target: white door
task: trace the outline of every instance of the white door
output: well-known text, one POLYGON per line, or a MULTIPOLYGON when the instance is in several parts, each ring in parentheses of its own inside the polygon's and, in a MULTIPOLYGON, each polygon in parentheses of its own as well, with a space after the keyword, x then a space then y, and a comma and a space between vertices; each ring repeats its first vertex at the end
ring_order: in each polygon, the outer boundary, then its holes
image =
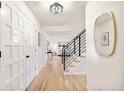
POLYGON ((2 90, 24 90, 25 86, 25 47, 23 39, 24 33, 24 31, 22 25, 23 21, 23 17, 20 11, 15 7, 13 3, 9 2, 2 2, 2 8, 3 14, 1 16, 1 49, 2 53, 1 62, 1 70, 2 76, 1 74, 2 80, 2 90))
POLYGON ((3 2, 2 3, 2 9, 1 14, 2 12, 1 17, 1 53, 2 51, 1 60, 1 70, 2 76, 1 74, 2 82, 2 90, 12 90, 12 8, 3 2))
POLYGON ((36 57, 36 51, 35 46, 36 46, 35 42, 36 42, 35 38, 35 34, 34 31, 35 33, 35 28, 31 22, 32 21, 27 20, 27 23, 25 24, 26 28, 26 35, 25 33, 26 37, 25 35, 26 39, 26 47, 27 45, 26 50, 26 57, 27 55, 26 60, 26 87, 29 85, 36 75, 35 72, 36 74, 36 64, 35 66, 36 62, 35 57, 36 59, 35 55, 36 57))
MULTIPOLYGON (((1 1, 0 3, 0 69, 1 67, 1 1)), ((0 90, 2 86, 1 77, 1 68, 0 70, 0 90)))
POLYGON ((26 75, 25 70, 25 64, 26 66, 25 61, 26 63, 25 59, 26 61, 25 49, 26 45, 25 47, 25 40, 24 36, 25 32, 24 25, 24 15, 18 10, 16 10, 20 12, 18 12, 19 18, 18 16, 19 20, 18 19, 19 23, 17 28, 18 28, 17 38, 18 36, 18 42, 17 47, 15 44, 15 48, 17 48, 17 56, 18 54, 16 61, 17 59, 18 67, 18 76, 19 90, 24 90, 25 88, 25 73, 26 75))
POLYGON ((35 32, 35 28, 33 24, 17 7, 13 2, 2 2, 1 27, 0 36, 1 44, 0 48, 2 52, 2 56, 0 60, 0 72, 1 82, 2 86, 0 86, 0 90, 23 90, 29 85, 36 75, 36 70, 37 68, 36 63, 37 55, 36 51, 37 45, 37 40, 38 40, 35 32))

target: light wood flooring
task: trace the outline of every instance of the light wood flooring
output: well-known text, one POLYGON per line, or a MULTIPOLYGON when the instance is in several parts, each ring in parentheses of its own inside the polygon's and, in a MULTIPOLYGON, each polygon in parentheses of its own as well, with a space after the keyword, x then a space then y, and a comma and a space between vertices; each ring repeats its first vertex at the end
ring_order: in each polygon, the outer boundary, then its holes
POLYGON ((44 67, 42 71, 40 71, 38 75, 32 82, 26 90, 29 91, 81 91, 85 90, 83 91, 87 90, 86 87, 86 76, 84 75, 64 75, 64 72, 62 67, 61 60, 59 58, 53 57, 55 58, 52 58, 46 66, 47 67, 44 67))

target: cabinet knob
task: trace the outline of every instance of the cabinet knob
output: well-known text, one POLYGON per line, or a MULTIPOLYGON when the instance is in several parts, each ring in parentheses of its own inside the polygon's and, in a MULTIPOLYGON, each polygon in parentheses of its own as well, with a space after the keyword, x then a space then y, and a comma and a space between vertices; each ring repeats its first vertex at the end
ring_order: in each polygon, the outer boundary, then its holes
POLYGON ((27 55, 26 54, 26 58, 29 58, 31 56, 27 55))

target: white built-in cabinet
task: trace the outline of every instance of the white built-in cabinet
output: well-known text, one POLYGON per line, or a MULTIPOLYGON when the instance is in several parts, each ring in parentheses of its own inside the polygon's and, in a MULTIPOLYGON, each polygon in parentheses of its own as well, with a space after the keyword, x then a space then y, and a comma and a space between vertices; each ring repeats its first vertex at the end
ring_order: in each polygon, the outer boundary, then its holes
POLYGON ((0 24, 1 22, 0 31, 0 49, 2 52, 2 56, 0 59, 0 90, 25 90, 27 87, 35 77, 38 72, 37 69, 41 68, 37 66, 41 65, 42 64, 38 64, 37 40, 38 40, 37 36, 37 32, 35 27, 31 20, 23 14, 13 2, 2 2, 0 24))

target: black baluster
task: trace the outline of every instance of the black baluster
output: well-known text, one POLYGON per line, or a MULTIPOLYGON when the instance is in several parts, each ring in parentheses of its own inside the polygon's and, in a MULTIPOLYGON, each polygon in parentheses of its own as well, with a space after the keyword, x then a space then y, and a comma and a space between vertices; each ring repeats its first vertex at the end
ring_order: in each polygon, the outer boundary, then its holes
POLYGON ((65 48, 63 52, 64 52, 63 55, 64 53, 63 57, 63 61, 64 71, 65 69, 65 48))
POLYGON ((75 42, 76 41, 74 37, 74 55, 76 52, 76 50, 75 47, 76 49, 75 42))
POLYGON ((81 39, 79 35, 79 56, 81 56, 81 39))

